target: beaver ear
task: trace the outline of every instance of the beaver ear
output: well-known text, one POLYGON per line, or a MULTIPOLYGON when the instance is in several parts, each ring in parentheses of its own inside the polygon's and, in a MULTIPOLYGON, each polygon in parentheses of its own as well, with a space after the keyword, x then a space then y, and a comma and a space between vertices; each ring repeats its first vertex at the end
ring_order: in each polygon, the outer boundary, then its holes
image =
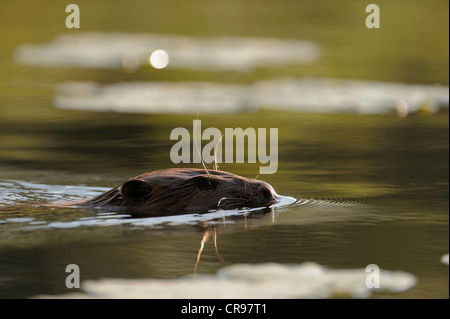
POLYGON ((144 202, 149 196, 151 191, 151 187, 143 180, 129 180, 123 184, 120 191, 122 196, 128 203, 136 205, 144 202))

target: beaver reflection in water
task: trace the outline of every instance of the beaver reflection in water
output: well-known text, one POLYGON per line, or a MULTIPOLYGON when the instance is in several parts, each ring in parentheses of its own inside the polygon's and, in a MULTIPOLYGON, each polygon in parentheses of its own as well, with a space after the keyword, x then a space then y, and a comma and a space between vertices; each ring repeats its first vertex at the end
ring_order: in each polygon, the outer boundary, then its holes
POLYGON ((205 212, 216 209, 232 209, 258 207, 266 207, 276 202, 278 195, 268 183, 253 179, 249 179, 227 172, 215 170, 207 171, 203 169, 195 169, 182 168, 178 169, 164 169, 140 175, 133 178, 92 199, 68 205, 83 207, 122 207, 134 213, 142 212, 147 214, 153 211, 158 212, 164 211, 168 213, 177 214, 199 212, 205 212))

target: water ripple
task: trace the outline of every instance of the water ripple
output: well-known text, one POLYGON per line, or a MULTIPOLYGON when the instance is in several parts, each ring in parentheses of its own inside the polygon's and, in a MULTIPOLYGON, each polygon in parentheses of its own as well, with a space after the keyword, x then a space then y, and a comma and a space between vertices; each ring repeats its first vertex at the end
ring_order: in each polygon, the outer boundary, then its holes
MULTIPOLYGON (((218 220, 222 223, 231 223, 230 219, 225 221, 225 218, 236 216, 246 216, 250 214, 257 214, 261 212, 265 214, 269 211, 275 211, 280 212, 284 209, 295 203, 303 203, 294 198, 286 196, 280 196, 277 203, 268 208, 254 208, 227 210, 214 210, 207 213, 200 214, 196 213, 171 216, 139 217, 134 217, 130 215, 116 212, 109 212, 102 209, 94 211, 95 215, 81 216, 75 215, 76 219, 67 220, 71 216, 66 214, 61 220, 47 221, 53 219, 49 217, 62 208, 46 207, 41 206, 42 202, 65 201, 67 200, 74 201, 94 196, 108 190, 109 188, 81 186, 52 185, 15 180, 0 180, 0 206, 10 206, 30 204, 37 210, 41 208, 46 210, 44 215, 38 215, 45 220, 38 220, 34 217, 12 217, 0 220, 0 223, 12 223, 29 224, 21 228, 26 230, 41 229, 62 229, 75 228, 85 226, 107 226, 128 224, 136 226, 175 225, 196 224, 200 222, 206 222, 213 223, 218 220)), ((72 208, 63 208, 66 209, 72 210, 72 208)), ((73 209, 75 213, 78 209, 73 209)), ((7 213, 5 217, 9 217, 7 213)))

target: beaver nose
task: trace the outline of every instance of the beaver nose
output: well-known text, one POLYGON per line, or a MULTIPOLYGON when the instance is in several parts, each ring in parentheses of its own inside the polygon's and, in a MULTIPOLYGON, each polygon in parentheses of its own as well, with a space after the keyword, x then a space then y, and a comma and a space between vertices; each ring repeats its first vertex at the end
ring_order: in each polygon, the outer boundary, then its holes
POLYGON ((260 184, 260 192, 262 195, 264 199, 269 200, 276 198, 278 196, 277 194, 272 187, 272 186, 266 183, 261 181, 260 184))

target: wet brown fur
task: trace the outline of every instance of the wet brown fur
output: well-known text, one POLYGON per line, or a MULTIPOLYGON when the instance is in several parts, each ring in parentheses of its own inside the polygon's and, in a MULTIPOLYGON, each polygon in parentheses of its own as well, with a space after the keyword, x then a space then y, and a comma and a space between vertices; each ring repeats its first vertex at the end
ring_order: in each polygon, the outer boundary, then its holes
POLYGON ((216 209, 229 209, 259 207, 265 207, 276 202, 277 195, 270 185, 262 181, 246 178, 230 173, 218 170, 180 168, 178 169, 167 169, 155 171, 137 176, 94 198, 84 201, 73 203, 64 204, 64 206, 91 207, 91 208, 100 207, 123 208, 136 213, 164 212, 175 214, 198 212, 205 212, 216 209))

